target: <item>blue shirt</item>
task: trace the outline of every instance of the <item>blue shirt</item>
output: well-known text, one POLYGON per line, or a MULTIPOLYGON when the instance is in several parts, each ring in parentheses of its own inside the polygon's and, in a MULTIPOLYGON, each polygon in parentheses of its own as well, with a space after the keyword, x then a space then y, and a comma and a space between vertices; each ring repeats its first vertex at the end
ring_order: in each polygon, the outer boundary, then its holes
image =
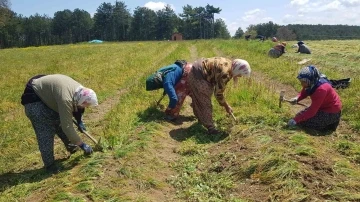
POLYGON ((164 90, 168 96, 170 101, 168 107, 173 109, 174 108, 175 108, 178 101, 178 100, 175 89, 175 85, 179 82, 182 77, 183 73, 183 68, 182 68, 175 64, 173 64, 166 67, 172 66, 177 68, 173 71, 167 73, 163 79, 163 86, 164 90))

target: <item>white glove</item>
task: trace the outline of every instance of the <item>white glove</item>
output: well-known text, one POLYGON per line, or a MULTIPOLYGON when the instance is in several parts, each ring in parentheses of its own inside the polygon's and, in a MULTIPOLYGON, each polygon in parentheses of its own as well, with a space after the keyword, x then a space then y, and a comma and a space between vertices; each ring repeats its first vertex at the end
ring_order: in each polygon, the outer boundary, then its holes
POLYGON ((291 126, 296 126, 296 121, 293 119, 291 119, 289 120, 287 125, 293 127, 291 126))
POLYGON ((293 105, 297 104, 298 98, 299 97, 293 97, 295 98, 291 98, 289 101, 289 103, 291 103, 293 105))

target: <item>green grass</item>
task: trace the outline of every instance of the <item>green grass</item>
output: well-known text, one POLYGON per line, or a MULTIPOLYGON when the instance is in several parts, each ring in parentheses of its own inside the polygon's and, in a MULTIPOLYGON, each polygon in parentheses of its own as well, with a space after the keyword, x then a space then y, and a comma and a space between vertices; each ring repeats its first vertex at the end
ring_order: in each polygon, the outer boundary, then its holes
MULTIPOLYGON (((343 120, 356 131, 339 131, 326 136, 311 136, 302 130, 290 130, 283 125, 294 115, 288 106, 278 108, 277 82, 301 90, 296 78, 297 72, 303 66, 296 63, 307 57, 330 78, 352 77, 355 82, 358 78, 359 46, 357 41, 312 41, 308 43, 313 51, 313 55, 298 55, 288 46, 288 53, 277 59, 269 59, 265 53, 274 45, 270 42, 234 40, 198 40, 178 42, 141 42, 109 43, 93 45, 84 44, 1 50, 0 59, 1 82, 0 87, 0 133, 2 137, 0 141, 0 201, 160 201, 164 199, 176 201, 317 201, 358 201, 360 191, 360 150, 357 135, 360 113, 357 93, 360 85, 353 81, 350 88, 338 91, 343 103, 343 120), (116 98, 109 110, 98 122, 86 122, 90 131, 97 138, 101 136, 106 149, 104 153, 97 152, 86 158, 79 152, 67 159, 65 150, 58 140, 55 145, 56 157, 66 169, 62 173, 52 176, 43 172, 34 132, 19 102, 26 81, 32 76, 41 73, 47 74, 58 73, 67 74, 86 86, 94 89, 97 93, 101 104, 112 98, 116 98), (175 126, 162 120, 163 112, 152 105, 160 97, 161 92, 146 92, 144 84, 147 76, 153 71, 178 59, 193 60, 200 57, 211 57, 220 55, 248 60, 254 72, 260 73, 271 79, 273 83, 260 82, 254 78, 240 80, 236 88, 230 80, 225 93, 226 99, 233 108, 237 121, 232 120, 213 98, 214 119, 218 127, 230 135, 226 139, 209 137, 203 127, 195 122, 185 126, 175 126), (117 96, 118 91, 123 91, 122 96, 117 96)), ((161 102, 166 105, 167 98, 161 102)), ((84 114, 92 113, 91 109, 84 114)))

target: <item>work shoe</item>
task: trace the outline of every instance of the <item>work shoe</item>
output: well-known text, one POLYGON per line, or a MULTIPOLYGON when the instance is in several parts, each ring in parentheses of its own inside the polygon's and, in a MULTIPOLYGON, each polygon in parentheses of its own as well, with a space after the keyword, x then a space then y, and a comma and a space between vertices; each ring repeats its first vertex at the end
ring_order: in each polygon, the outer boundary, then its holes
POLYGON ((171 122, 175 121, 177 117, 169 115, 166 115, 164 119, 168 121, 172 121, 171 122))
POLYGON ((212 129, 208 129, 208 134, 210 135, 214 135, 219 134, 222 132, 220 131, 215 128, 210 128, 212 129))
POLYGON ((214 142, 217 142, 222 140, 228 137, 230 135, 224 131, 217 130, 216 128, 210 128, 212 129, 208 129, 208 131, 209 139, 214 142))
POLYGON ((49 166, 45 167, 45 170, 49 173, 53 174, 57 174, 61 172, 62 168, 63 167, 59 166, 55 163, 54 163, 49 166))
POLYGON ((69 144, 67 145, 66 146, 66 150, 71 154, 73 154, 79 150, 79 147, 77 145, 73 144, 69 144))

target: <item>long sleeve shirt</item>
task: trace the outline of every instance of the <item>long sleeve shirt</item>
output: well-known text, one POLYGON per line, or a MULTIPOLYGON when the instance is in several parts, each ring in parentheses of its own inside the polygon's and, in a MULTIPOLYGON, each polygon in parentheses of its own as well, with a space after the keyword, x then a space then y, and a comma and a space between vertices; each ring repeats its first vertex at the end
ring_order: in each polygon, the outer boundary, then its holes
POLYGON ((73 96, 77 88, 82 85, 66 75, 56 74, 53 75, 49 75, 33 80, 32 85, 35 92, 45 104, 51 109, 59 113, 61 127, 63 131, 70 141, 74 144, 81 141, 81 139, 74 128, 73 122, 72 120, 74 108, 73 96))
POLYGON ((202 61, 203 75, 204 75, 206 80, 215 86, 214 90, 214 94, 219 104, 223 107, 226 102, 226 101, 224 97, 224 93, 226 86, 226 85, 230 80, 232 77, 231 73, 232 61, 226 58, 220 57, 214 57, 212 58, 207 58, 202 61))
POLYGON ((173 71, 168 72, 163 79, 163 86, 164 90, 168 96, 170 101, 168 107, 172 109, 175 108, 178 101, 178 98, 175 90, 175 86, 180 80, 183 74, 183 69, 177 65, 175 64, 173 64, 168 66, 173 66, 177 68, 173 71))
POLYGON ((305 46, 307 45, 302 44, 301 46, 300 44, 297 52, 308 54, 311 54, 311 52, 309 48, 310 47, 305 46))
POLYGON ((280 51, 282 55, 284 52, 285 54, 285 46, 281 44, 279 44, 273 47, 273 48, 280 51))
MULTIPOLYGON (((311 104, 309 108, 304 112, 300 114, 297 115, 294 119, 297 123, 308 120, 309 119, 315 116, 318 111, 321 111, 329 113, 337 113, 341 111, 342 105, 341 101, 337 93, 336 92, 329 83, 324 83, 318 87, 312 95, 310 95, 311 100, 311 104)), ((304 88, 301 91, 298 96, 298 101, 305 99, 308 95, 304 88)))

